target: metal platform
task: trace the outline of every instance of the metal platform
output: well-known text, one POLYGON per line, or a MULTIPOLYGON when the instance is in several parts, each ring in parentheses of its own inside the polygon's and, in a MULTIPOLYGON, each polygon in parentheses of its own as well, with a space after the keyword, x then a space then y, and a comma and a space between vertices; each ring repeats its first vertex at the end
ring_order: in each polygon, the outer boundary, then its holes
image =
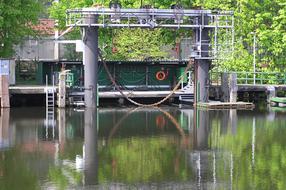
MULTIPOLYGON (((46 94, 46 90, 45 92, 46 86, 44 85, 40 86, 36 85, 32 85, 30 86, 9 86, 9 93, 12 94, 46 94)), ((52 90, 55 92, 57 91, 57 87, 55 87, 49 86, 49 89, 55 88, 52 90)))
MULTIPOLYGON (((166 90, 162 91, 157 91, 152 90, 144 91, 138 91, 126 90, 122 92, 132 98, 147 98, 166 97, 171 91, 166 90)), ((46 86, 10 86, 9 89, 10 94, 40 94, 45 95, 46 91, 45 90, 46 86)), ((99 92, 99 97, 102 98, 119 98, 124 97, 117 91, 102 91, 104 92, 99 92)), ((178 91, 172 96, 174 97, 178 97, 181 95, 185 95, 189 93, 187 93, 182 91, 178 91)), ((84 92, 75 92, 68 94, 71 96, 84 96, 84 92)), ((54 91, 56 92, 58 88, 54 86, 54 91)), ((51 87, 49 86, 49 88, 53 88, 51 87)))
POLYGON ((213 101, 209 101, 211 102, 203 103, 197 103, 196 106, 200 108, 211 109, 254 109, 255 105, 253 103, 245 102, 225 102, 213 101))

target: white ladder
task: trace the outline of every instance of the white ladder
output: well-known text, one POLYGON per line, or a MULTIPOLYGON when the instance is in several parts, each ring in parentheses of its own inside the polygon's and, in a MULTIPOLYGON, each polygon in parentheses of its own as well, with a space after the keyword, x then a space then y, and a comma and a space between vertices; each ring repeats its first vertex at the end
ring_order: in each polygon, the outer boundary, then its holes
POLYGON ((52 128, 52 136, 54 140, 55 134, 55 112, 54 108, 55 104, 55 81, 54 76, 53 74, 52 83, 52 87, 49 87, 48 84, 48 77, 46 74, 46 86, 45 90, 46 94, 46 118, 45 122, 46 132, 46 140, 49 136, 49 128, 52 128))
POLYGON ((188 81, 186 85, 184 87, 184 83, 182 80, 181 87, 181 92, 183 92, 183 94, 179 95, 179 101, 184 102, 186 102, 193 103, 194 99, 194 88, 192 78, 192 71, 188 71, 187 73, 187 77, 188 81))

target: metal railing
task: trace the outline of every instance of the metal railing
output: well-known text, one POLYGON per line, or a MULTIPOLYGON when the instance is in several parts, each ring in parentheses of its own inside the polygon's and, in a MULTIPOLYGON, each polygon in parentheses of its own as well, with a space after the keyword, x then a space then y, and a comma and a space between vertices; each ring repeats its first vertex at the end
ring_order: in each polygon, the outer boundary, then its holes
POLYGON ((237 74, 237 84, 247 85, 248 84, 256 85, 271 84, 282 85, 286 84, 286 73, 276 72, 211 72, 210 75, 210 83, 214 85, 220 85, 221 83, 221 74, 224 73, 233 73, 237 74))

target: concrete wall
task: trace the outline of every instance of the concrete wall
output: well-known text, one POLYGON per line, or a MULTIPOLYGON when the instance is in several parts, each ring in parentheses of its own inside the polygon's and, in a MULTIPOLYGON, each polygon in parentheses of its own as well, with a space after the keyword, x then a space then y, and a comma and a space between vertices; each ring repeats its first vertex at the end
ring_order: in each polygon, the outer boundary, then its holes
MULTIPOLYGON (((15 58, 21 60, 49 60, 47 61, 55 60, 55 42, 52 37, 45 37, 47 38, 37 39, 33 39, 31 38, 26 40, 22 43, 16 46, 15 47, 15 58)), ((62 60, 78 60, 79 58, 79 54, 75 51, 76 49, 75 44, 59 44, 59 59, 62 60)))

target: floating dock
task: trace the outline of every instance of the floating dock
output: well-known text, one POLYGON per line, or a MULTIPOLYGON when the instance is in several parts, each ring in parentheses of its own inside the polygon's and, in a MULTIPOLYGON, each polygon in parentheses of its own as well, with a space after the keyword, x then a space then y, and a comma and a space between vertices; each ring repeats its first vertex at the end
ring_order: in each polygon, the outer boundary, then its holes
POLYGON ((254 109, 255 107, 256 106, 252 103, 246 102, 225 102, 215 101, 211 101, 207 103, 197 103, 196 106, 200 108, 209 109, 254 109))

